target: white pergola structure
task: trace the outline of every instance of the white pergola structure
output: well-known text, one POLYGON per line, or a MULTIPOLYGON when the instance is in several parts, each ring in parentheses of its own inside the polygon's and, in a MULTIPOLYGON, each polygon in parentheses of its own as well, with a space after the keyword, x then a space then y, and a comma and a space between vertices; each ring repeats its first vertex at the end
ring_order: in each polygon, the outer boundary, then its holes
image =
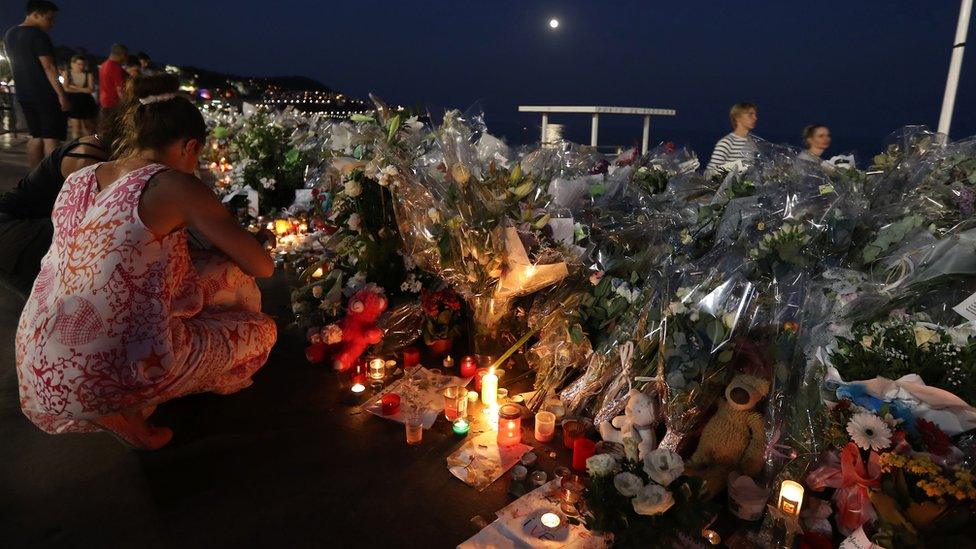
POLYGON ((661 108, 646 108, 603 106, 518 106, 519 112, 529 112, 542 113, 541 132, 541 142, 545 143, 550 114, 558 113, 571 114, 592 114, 590 146, 597 146, 598 138, 599 116, 603 114, 635 115, 644 117, 643 124, 642 154, 647 152, 649 140, 650 122, 651 116, 676 116, 676 110, 661 108))

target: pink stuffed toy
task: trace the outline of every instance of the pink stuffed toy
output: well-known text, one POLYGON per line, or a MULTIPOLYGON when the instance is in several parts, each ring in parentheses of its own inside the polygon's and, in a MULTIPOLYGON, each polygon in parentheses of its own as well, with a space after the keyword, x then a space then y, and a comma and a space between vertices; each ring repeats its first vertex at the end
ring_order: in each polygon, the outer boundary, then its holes
POLYGON ((381 288, 372 285, 357 292, 350 298, 347 308, 347 314, 336 324, 329 326, 326 330, 331 333, 328 340, 330 353, 333 357, 333 367, 340 372, 352 367, 369 345, 376 344, 382 340, 383 331, 375 326, 381 314, 386 310, 388 302, 381 288))

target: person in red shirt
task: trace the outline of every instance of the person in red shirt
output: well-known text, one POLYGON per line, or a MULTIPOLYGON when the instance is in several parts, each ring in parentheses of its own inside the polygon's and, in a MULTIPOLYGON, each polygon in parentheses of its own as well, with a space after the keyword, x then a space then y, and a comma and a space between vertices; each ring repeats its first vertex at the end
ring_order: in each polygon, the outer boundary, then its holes
POLYGON ((105 111, 112 109, 118 105, 125 83, 126 75, 121 63, 127 58, 128 52, 126 46, 119 44, 114 44, 111 49, 109 57, 99 66, 99 99, 101 108, 104 116, 105 111))

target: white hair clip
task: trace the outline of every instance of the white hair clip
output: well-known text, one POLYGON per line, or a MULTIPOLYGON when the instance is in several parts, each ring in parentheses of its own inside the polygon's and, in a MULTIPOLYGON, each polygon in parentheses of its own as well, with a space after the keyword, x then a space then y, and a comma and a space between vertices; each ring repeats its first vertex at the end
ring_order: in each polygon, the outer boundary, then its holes
POLYGON ((165 94, 153 95, 138 99, 141 105, 146 105, 159 102, 167 101, 175 98, 178 95, 174 93, 163 93, 165 94))

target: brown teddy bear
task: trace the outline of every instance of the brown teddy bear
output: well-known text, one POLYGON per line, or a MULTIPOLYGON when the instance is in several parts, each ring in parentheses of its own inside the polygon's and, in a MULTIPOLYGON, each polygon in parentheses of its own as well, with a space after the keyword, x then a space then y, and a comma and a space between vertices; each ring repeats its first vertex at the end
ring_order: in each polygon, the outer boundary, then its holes
POLYGON ((717 410, 707 423, 701 435, 697 449, 688 462, 690 472, 704 478, 707 497, 713 497, 724 489, 729 473, 734 470, 754 478, 763 470, 765 441, 765 427, 763 415, 753 409, 768 393, 770 387, 769 380, 747 373, 738 373, 725 389, 725 399, 719 402, 717 410))

